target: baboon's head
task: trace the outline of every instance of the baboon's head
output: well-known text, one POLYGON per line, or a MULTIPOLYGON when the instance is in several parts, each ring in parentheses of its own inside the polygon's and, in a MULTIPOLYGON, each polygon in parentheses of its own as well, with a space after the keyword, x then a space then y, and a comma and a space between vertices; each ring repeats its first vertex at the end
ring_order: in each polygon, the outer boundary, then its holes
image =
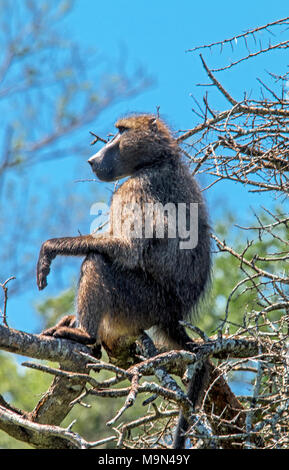
POLYGON ((152 115, 146 114, 144 115, 135 115, 118 120, 115 125, 118 131, 115 137, 111 140, 97 153, 88 160, 91 166, 93 171, 100 180, 107 181, 113 181, 128 176, 132 175, 143 168, 150 167, 158 163, 164 162, 168 159, 178 155, 176 141, 174 140, 165 124, 159 119, 152 115))

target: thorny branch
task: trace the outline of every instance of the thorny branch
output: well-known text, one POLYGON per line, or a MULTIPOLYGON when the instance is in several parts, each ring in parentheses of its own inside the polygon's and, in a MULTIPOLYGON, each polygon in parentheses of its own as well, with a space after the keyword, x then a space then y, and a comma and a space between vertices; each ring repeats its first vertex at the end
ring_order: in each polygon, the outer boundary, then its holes
POLYGON ((4 300, 3 313, 0 307, 0 313, 3 321, 3 325, 8 326, 7 319, 7 309, 8 293, 8 289, 7 285, 10 281, 15 279, 15 277, 13 276, 9 278, 3 283, 0 283, 0 287, 3 289, 4 295, 4 300))
MULTIPOLYGON (((74 433, 57 427, 73 405, 80 403, 86 396, 107 397, 126 397, 125 403, 114 418, 107 423, 108 427, 114 425, 129 407, 133 405, 138 394, 151 394, 154 398, 161 397, 168 403, 163 411, 155 409, 154 415, 148 414, 154 422, 168 417, 170 419, 177 414, 176 410, 170 409, 173 403, 181 407, 199 435, 207 441, 213 443, 212 433, 204 415, 200 416, 195 415, 185 394, 166 370, 183 375, 187 366, 209 357, 226 357, 230 354, 236 357, 251 357, 258 349, 258 344, 255 339, 238 339, 234 337, 221 340, 212 340, 207 344, 200 346, 200 352, 196 355, 187 351, 171 351, 158 354, 125 370, 115 365, 103 363, 89 355, 86 348, 64 340, 48 339, 13 330, 4 326, 0 328, 0 349, 27 355, 39 359, 59 360, 65 368, 58 369, 40 364, 25 362, 21 365, 52 374, 55 378, 50 390, 41 400, 30 414, 13 409, 1 397, 0 428, 17 438, 25 441, 36 447, 63 448, 77 447, 86 448, 98 446, 100 441, 89 443, 74 433), (90 370, 97 370, 109 369, 116 376, 101 383, 88 374, 90 370), (154 382, 140 381, 143 377, 153 375, 157 370, 162 371, 159 385, 154 382), (117 387, 123 380, 129 380, 130 385, 123 388, 117 387), (19 425, 26 430, 23 437, 19 429, 19 425)), ((124 442, 127 430, 144 423, 149 418, 146 417, 129 424, 121 424, 118 429, 118 441, 124 442)), ((237 420, 236 409, 228 403, 230 392, 227 388, 224 398, 229 414, 237 420)), ((144 351, 148 347, 144 344, 150 340, 147 336, 139 339, 144 351)), ((262 354, 268 354, 266 341, 263 341, 262 354)), ((233 406, 239 405, 238 415, 243 412, 237 400, 233 406)), ((117 440, 112 435, 109 441, 117 440)), ((215 383, 210 386, 214 392, 215 383)), ((145 400, 147 405, 150 400, 145 400)), ((224 429, 228 430, 224 423, 224 429)))
MULTIPOLYGON (((203 106, 198 105, 195 113, 203 117, 203 121, 179 136, 178 141, 185 146, 185 153, 195 165, 194 174, 204 174, 210 179, 206 189, 225 181, 241 184, 253 193, 271 194, 271 207, 263 207, 261 213, 255 213, 256 222, 248 226, 236 225, 240 234, 245 233, 247 241, 241 246, 233 246, 230 235, 227 241, 214 232, 212 236, 217 253, 230 257, 232 269, 239 269, 242 275, 227 298, 224 316, 219 326, 219 334, 234 328, 236 335, 253 335, 261 345, 260 340, 266 338, 273 355, 264 356, 260 350, 251 356, 251 360, 225 361, 220 365, 222 375, 236 370, 251 372, 253 380, 252 396, 239 397, 242 404, 246 406, 246 417, 242 435, 238 445, 247 448, 261 447, 266 448, 288 448, 288 335, 289 301, 288 253, 289 249, 288 198, 289 142, 288 138, 289 108, 288 93, 286 89, 287 72, 282 75, 268 72, 272 85, 260 79, 261 99, 248 99, 245 93, 243 101, 237 100, 215 76, 216 72, 225 71, 259 55, 277 50, 281 53, 289 44, 287 39, 272 44, 270 39, 265 46, 255 40, 259 33, 270 33, 271 28, 283 27, 284 31, 288 32, 289 16, 222 41, 194 48, 190 51, 205 50, 221 46, 221 53, 227 45, 235 46, 243 38, 247 53, 237 60, 219 68, 210 67, 204 57, 200 56, 207 77, 229 105, 226 110, 216 111, 210 102, 207 91, 203 99, 203 106), (232 301, 244 298, 249 293, 253 298, 253 305, 250 310, 245 304, 238 325, 231 320, 232 301), (254 39, 255 51, 249 50, 250 37, 254 39), (281 348, 277 354, 275 349, 277 345, 281 348)), ((222 417, 211 410, 211 423, 222 423, 222 417)), ((223 445, 228 440, 236 441, 237 435, 220 436, 223 445)))

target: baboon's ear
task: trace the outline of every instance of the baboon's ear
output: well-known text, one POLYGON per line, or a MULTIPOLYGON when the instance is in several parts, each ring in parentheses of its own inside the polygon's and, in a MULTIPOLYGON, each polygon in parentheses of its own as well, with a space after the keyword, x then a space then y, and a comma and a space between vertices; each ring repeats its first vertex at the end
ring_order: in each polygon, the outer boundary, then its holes
POLYGON ((154 117, 152 117, 149 122, 149 126, 152 131, 157 132, 158 130, 157 123, 157 119, 154 117))

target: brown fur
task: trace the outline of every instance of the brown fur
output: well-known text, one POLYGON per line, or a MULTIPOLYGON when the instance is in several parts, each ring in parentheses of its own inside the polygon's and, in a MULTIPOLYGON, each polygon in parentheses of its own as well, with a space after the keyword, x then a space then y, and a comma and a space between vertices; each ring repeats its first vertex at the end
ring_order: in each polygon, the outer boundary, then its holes
MULTIPOLYGON (((84 256, 79 284, 77 321, 63 322, 47 332, 58 337, 64 337, 89 344, 102 345, 111 348, 121 334, 137 335, 153 326, 172 346, 194 350, 195 345, 178 322, 190 316, 204 292, 210 276, 210 253, 209 230, 205 205, 199 188, 182 159, 178 145, 163 122, 151 115, 140 115, 121 119, 115 124, 120 133, 93 157, 89 161, 95 174, 102 180, 111 181, 130 176, 113 195, 110 212, 110 230, 103 234, 47 240, 42 246, 38 263, 37 278, 39 289, 45 289, 52 259, 59 255, 84 256), (179 248, 180 237, 168 238, 168 221, 165 216, 165 238, 133 238, 122 234, 117 236, 112 232, 114 221, 124 217, 122 210, 123 204, 138 203, 144 220, 146 203, 192 203, 198 203, 198 245, 193 249, 183 250, 179 248)), ((151 223, 155 229, 155 217, 151 223)), ((202 383, 202 373, 198 380, 202 383)))

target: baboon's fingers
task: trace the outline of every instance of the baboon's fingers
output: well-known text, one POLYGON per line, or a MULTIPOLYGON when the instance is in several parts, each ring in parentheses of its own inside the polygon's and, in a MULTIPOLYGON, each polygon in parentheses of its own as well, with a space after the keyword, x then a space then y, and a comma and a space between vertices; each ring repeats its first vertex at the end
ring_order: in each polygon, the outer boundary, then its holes
POLYGON ((67 327, 74 328, 76 327, 76 319, 75 315, 66 315, 55 325, 42 331, 40 334, 40 335, 47 336, 55 336, 53 335, 57 332, 56 331, 63 327, 67 327))
POLYGON ((80 328, 62 327, 58 327, 52 335, 56 338, 62 338, 67 339, 78 342, 82 344, 89 345, 89 344, 94 345, 96 342, 96 337, 94 337, 90 335, 86 332, 80 328))
POLYGON ((51 328, 44 330, 40 333, 40 336, 53 336, 53 335, 56 330, 56 328, 55 327, 51 327, 51 328))
POLYGON ((46 279, 44 280, 42 280, 38 282, 38 286, 39 290, 43 290, 47 285, 47 283, 46 279))
POLYGON ((47 285, 47 280, 46 276, 41 273, 37 275, 37 283, 39 290, 43 290, 47 285))
POLYGON ((37 283, 39 290, 43 290, 47 285, 47 277, 50 271, 50 260, 47 258, 43 257, 39 257, 38 263, 37 266, 37 283))

